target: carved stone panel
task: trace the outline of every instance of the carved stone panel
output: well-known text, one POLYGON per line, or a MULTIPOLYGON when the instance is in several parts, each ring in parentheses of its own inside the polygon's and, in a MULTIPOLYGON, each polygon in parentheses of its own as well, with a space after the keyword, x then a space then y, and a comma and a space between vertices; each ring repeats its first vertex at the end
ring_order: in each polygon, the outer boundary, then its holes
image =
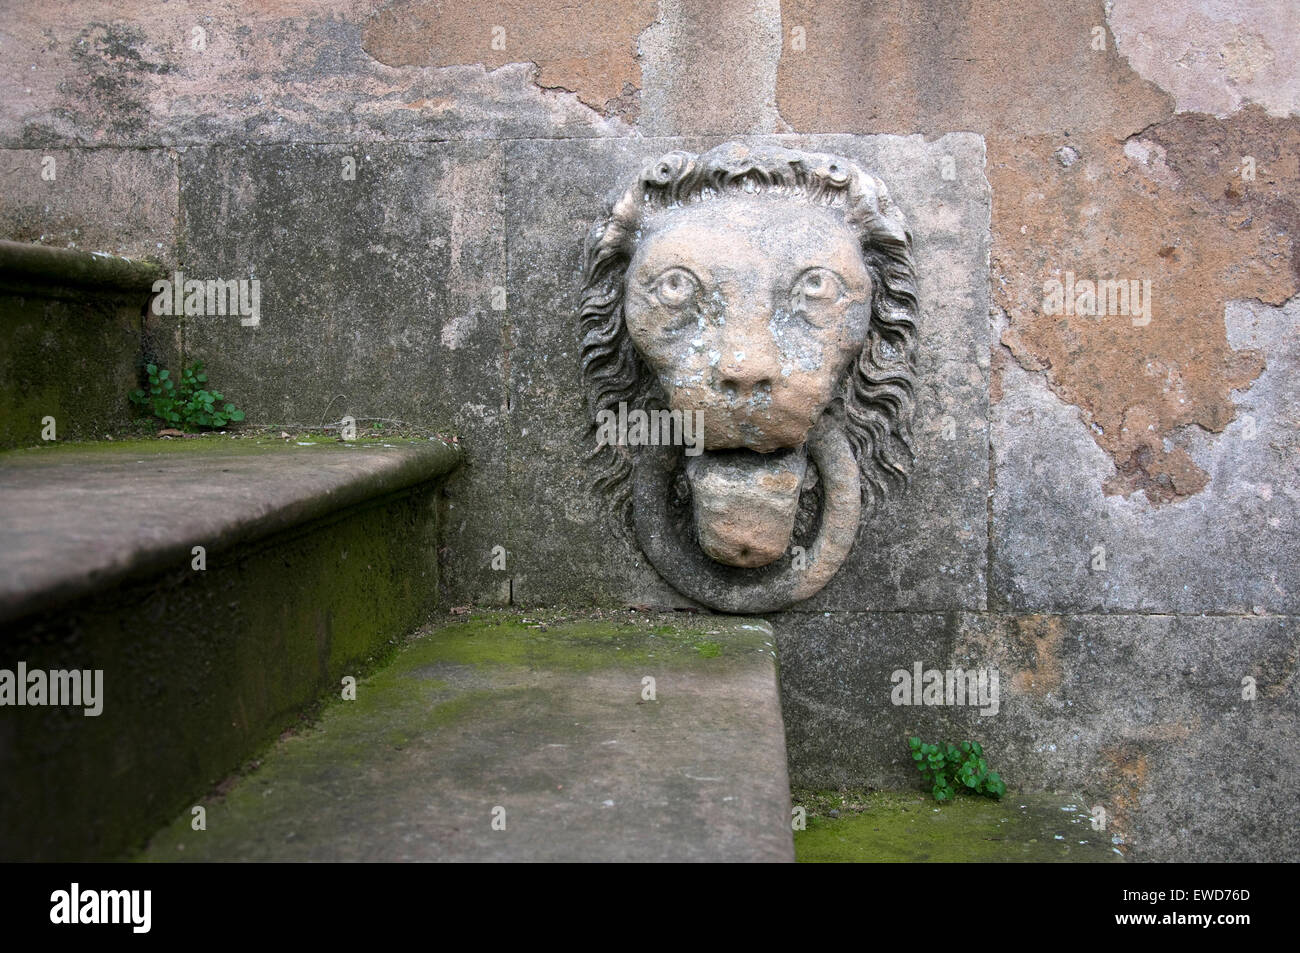
POLYGON ((585 250, 581 312, 582 368, 599 468, 598 481, 619 520, 663 578, 686 596, 729 612, 772 612, 820 591, 848 558, 866 512, 905 488, 914 462, 911 437, 920 315, 910 232, 883 181, 846 156, 732 142, 699 154, 675 150, 648 162, 591 230, 585 250))
MULTIPOLYGON (((683 366, 677 422, 670 418, 666 452, 639 433, 634 398, 621 416, 615 390, 605 395, 614 443, 626 437, 627 465, 613 482, 591 401, 599 368, 589 363, 583 307, 607 307, 587 272, 584 247, 650 165, 673 153, 707 156, 724 138, 526 140, 507 144, 504 170, 509 298, 504 323, 509 478, 503 504, 509 514, 507 537, 483 540, 483 552, 504 545, 512 598, 521 604, 566 600, 573 604, 688 606, 712 597, 700 588, 674 588, 673 576, 710 577, 737 612, 782 602, 746 602, 745 583, 770 581, 803 550, 804 572, 825 571, 836 546, 851 545, 841 566, 811 598, 791 602, 792 610, 978 611, 986 607, 988 547, 989 199, 982 138, 966 132, 940 137, 835 135, 746 137, 747 153, 833 155, 886 186, 894 217, 910 230, 917 320, 913 356, 910 482, 885 477, 880 488, 865 479, 861 456, 850 440, 861 510, 847 545, 829 533, 816 561, 807 560, 823 520, 826 487, 813 453, 835 451, 814 441, 819 389, 851 379, 853 352, 839 377, 797 364, 777 388, 736 380, 734 402, 751 413, 726 414, 728 391, 714 395, 699 386, 711 366, 708 346, 689 364, 700 326, 675 344, 671 336, 645 348, 683 366), (675 528, 676 555, 653 562, 630 515, 639 477, 664 502, 640 511, 675 528), (669 459, 668 473, 633 464, 669 459), (782 403, 764 411, 765 390, 782 403), (739 399, 746 385, 758 400, 739 399)), ((629 245, 649 257, 655 235, 698 233, 705 208, 786 209, 749 244, 761 257, 747 256, 752 273, 769 282, 795 242, 794 215, 823 243, 843 227, 845 201, 828 193, 819 203, 797 194, 746 192, 743 187, 674 209, 646 209, 629 245)), ((624 323, 615 357, 631 357, 647 410, 673 411, 670 393, 624 323)), ((835 356, 840 341, 812 327, 799 335, 784 333, 778 346, 835 356)), ((723 235, 716 267, 732 268, 743 245, 723 235)), ((822 305, 825 289, 814 280, 804 287, 804 308, 822 305)), ((695 290, 670 278, 659 290, 670 302, 695 290)), ((838 298, 846 325, 861 319, 861 305, 838 298)), ((840 420, 834 399, 819 416, 840 420)), ((647 525, 641 534, 658 546, 657 529, 647 525)), ((616 265, 627 277, 635 252, 616 265)), ((793 316, 786 287, 785 326, 793 316)), ((612 363, 614 387, 621 365, 612 363)))

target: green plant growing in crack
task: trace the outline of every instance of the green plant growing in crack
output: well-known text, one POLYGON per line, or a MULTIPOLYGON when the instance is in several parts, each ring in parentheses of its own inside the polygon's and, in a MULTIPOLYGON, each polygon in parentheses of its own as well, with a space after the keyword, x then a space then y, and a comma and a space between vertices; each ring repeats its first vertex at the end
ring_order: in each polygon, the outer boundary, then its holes
POLYGON ((225 399, 222 393, 207 388, 208 379, 200 360, 183 370, 178 384, 169 371, 151 363, 146 366, 149 385, 148 390, 138 389, 128 395, 131 401, 168 425, 179 426, 186 430, 201 428, 218 428, 244 420, 246 414, 225 399))
POLYGON ((921 774, 923 783, 928 786, 935 800, 941 802, 953 800, 958 790, 997 799, 1005 794, 1006 786, 996 771, 989 770, 981 744, 973 741, 963 741, 959 745, 950 743, 934 744, 925 743, 919 737, 910 737, 909 743, 914 763, 921 774))

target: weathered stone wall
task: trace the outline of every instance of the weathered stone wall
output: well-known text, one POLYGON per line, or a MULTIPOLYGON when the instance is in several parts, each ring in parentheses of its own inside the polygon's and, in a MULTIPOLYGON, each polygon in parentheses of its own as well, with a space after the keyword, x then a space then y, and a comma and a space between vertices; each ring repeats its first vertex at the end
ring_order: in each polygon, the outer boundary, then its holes
POLYGON ((849 566, 814 602, 778 620, 794 781, 807 785, 904 783, 904 734, 970 733, 985 741, 1014 785, 1072 787, 1106 809, 1139 857, 1298 858, 1300 842, 1285 810, 1297 785, 1297 504, 1300 436, 1296 402, 1300 85, 1295 64, 1300 15, 1288 0, 890 3, 856 0, 552 3, 335 0, 187 5, 146 0, 11 3, 0 23, 0 225, 5 237, 155 257, 196 276, 263 280, 261 326, 208 317, 174 325, 168 347, 205 359, 221 388, 264 424, 381 416, 459 431, 471 465, 452 484, 443 581, 452 602, 680 603, 631 547, 609 535, 582 454, 575 315, 579 240, 615 180, 668 146, 705 147, 738 135, 796 134, 858 154, 897 192, 916 229, 926 315, 916 477, 911 493, 878 514, 849 566), (999 715, 890 705, 891 671, 924 666, 999 666, 1003 696, 999 715), (1150 318, 1045 313, 1044 281, 1067 277, 1150 282, 1150 318), (493 546, 506 548, 506 570, 491 568, 493 546))

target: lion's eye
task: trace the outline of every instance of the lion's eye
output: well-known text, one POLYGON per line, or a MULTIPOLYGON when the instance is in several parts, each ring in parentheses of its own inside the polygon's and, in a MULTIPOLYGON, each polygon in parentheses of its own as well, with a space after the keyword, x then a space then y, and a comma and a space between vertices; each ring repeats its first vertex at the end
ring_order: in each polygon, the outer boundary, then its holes
POLYGON ((834 272, 826 268, 814 267, 803 272, 796 281, 792 291, 793 304, 796 311, 803 311, 808 301, 825 302, 834 302, 842 296, 844 290, 841 280, 834 272))
POLYGON ((681 308, 696 298, 699 288, 698 280, 688 271, 682 268, 673 268, 661 275, 651 288, 651 293, 660 304, 670 308, 681 308))

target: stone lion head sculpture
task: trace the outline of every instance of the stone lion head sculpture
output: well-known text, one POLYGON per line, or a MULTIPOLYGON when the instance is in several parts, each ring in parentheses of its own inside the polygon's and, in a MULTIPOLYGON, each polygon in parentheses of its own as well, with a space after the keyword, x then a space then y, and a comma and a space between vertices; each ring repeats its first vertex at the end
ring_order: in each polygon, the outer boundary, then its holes
POLYGON ((729 143, 700 155, 674 151, 646 164, 591 230, 586 241, 581 309, 581 367, 592 426, 597 489, 611 501, 617 527, 632 534, 658 572, 684 595, 724 612, 763 612, 783 608, 820 590, 848 557, 865 514, 907 483, 913 463, 911 436, 919 313, 910 232, 882 182, 852 161, 839 156, 729 143), (637 425, 630 437, 621 426, 630 416, 637 425), (608 425, 619 420, 618 439, 608 425))

